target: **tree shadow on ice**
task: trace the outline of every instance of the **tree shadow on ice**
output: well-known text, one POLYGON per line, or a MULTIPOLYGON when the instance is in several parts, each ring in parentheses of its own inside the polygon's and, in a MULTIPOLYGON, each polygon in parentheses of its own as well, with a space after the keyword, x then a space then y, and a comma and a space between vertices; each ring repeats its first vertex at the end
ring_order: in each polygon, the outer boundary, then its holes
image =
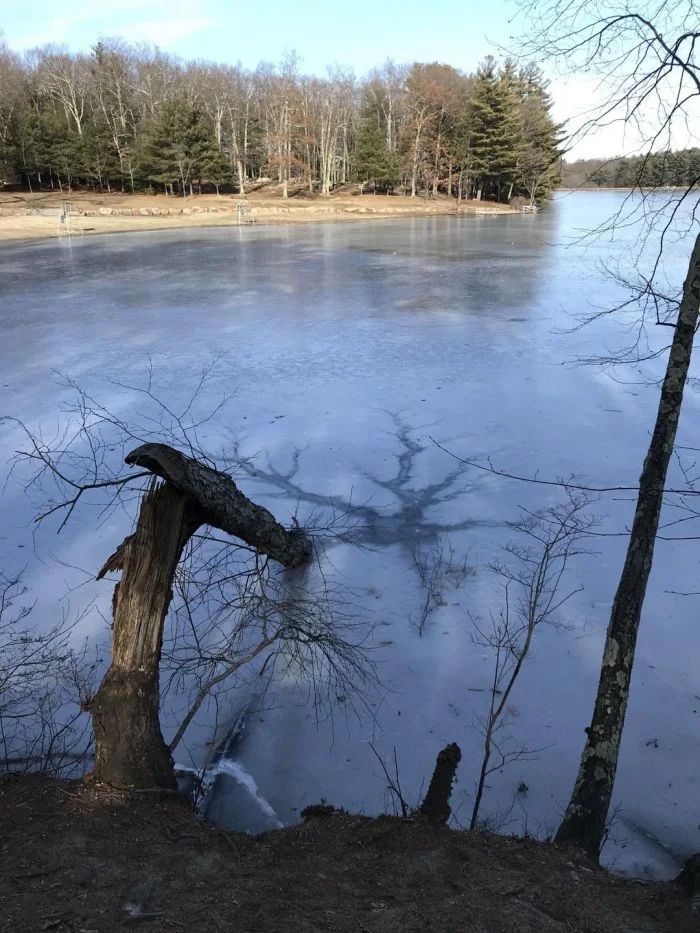
MULTIPOLYGON (((456 513, 461 497, 476 493, 483 484, 480 477, 474 478, 469 467, 459 463, 432 480, 433 471, 421 464, 427 479, 419 480, 419 458, 429 450, 437 451, 432 442, 418 438, 418 430, 397 413, 389 412, 392 428, 394 466, 385 478, 368 469, 359 471, 377 489, 390 495, 394 501, 383 508, 368 501, 357 505, 350 496, 324 495, 309 488, 303 480, 302 449, 295 448, 288 469, 280 469, 268 459, 263 466, 256 457, 245 457, 236 449, 236 464, 247 477, 267 487, 272 498, 307 505, 313 512, 312 520, 303 519, 305 526, 314 525, 314 538, 324 540, 330 545, 340 541, 372 551, 398 545, 410 559, 412 571, 421 571, 419 557, 435 553, 445 566, 436 568, 435 573, 451 572, 452 562, 443 556, 444 539, 451 534, 486 525, 491 527, 501 523, 463 518, 451 521, 438 518, 440 511, 456 513)), ((280 816, 258 787, 250 771, 261 774, 261 761, 274 768, 274 760, 267 761, 265 751, 260 749, 260 736, 256 728, 248 737, 254 745, 246 756, 240 720, 235 718, 207 768, 204 814, 223 827, 259 832, 279 824, 280 816)), ((277 714, 282 715, 298 707, 299 697, 290 685, 276 696, 277 714)), ((282 819, 289 815, 282 806, 282 819)))
POLYGON ((244 457, 238 448, 236 454, 238 466, 248 477, 271 488, 273 498, 296 501, 318 509, 323 517, 316 517, 315 522, 322 527, 316 537, 323 537, 323 526, 332 529, 330 540, 339 540, 372 550, 398 545, 413 555, 418 547, 435 545, 442 536, 479 527, 493 527, 503 523, 489 520, 466 518, 455 521, 440 520, 433 515, 449 505, 456 507, 464 495, 477 492, 483 480, 470 474, 468 465, 459 462, 439 479, 420 485, 416 479, 418 457, 434 446, 432 442, 421 440, 416 436, 418 429, 413 427, 396 412, 388 412, 394 427, 393 434, 399 446, 394 453, 396 464, 393 474, 387 478, 382 478, 366 468, 359 471, 365 479, 394 498, 396 506, 376 506, 369 500, 359 504, 353 501, 351 495, 324 495, 306 488, 300 475, 302 449, 294 448, 291 464, 287 470, 279 469, 268 458, 265 466, 260 465, 256 457, 244 457), (330 522, 325 521, 330 511, 330 522))

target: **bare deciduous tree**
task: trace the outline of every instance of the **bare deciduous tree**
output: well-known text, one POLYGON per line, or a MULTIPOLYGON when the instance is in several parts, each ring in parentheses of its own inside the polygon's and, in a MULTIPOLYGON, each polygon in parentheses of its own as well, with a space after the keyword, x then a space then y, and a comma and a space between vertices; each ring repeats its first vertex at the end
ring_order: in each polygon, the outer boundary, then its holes
POLYGON ((474 573, 473 568, 468 566, 468 556, 458 558, 451 544, 444 534, 429 546, 420 540, 413 549, 413 563, 417 572, 422 592, 422 603, 420 615, 415 624, 418 634, 422 636, 430 618, 446 601, 445 591, 449 589, 456 590, 460 588, 468 577, 474 573))
MULTIPOLYGON (((598 691, 575 786, 556 840, 582 846, 594 859, 599 857, 614 785, 626 712, 637 638, 662 507, 668 467, 671 461, 700 309, 700 236, 696 236, 698 198, 692 187, 681 193, 653 200, 640 188, 640 197, 628 196, 623 211, 605 225, 608 229, 632 221, 640 224, 639 285, 628 306, 640 311, 640 329, 646 324, 646 310, 652 308, 657 322, 674 328, 653 434, 641 472, 636 507, 626 555, 608 625, 598 691), (669 296, 662 286, 664 250, 682 204, 690 206, 685 232, 691 245, 687 275, 679 296, 669 296)), ((579 127, 580 134, 605 125, 623 122, 635 128, 642 148, 648 153, 669 144, 697 113, 700 100, 700 67, 696 49, 700 34, 695 0, 673 3, 663 0, 652 8, 623 1, 604 5, 551 0, 521 4, 531 20, 531 37, 524 54, 536 54, 600 79, 601 103, 579 127)))
POLYGON ((567 811, 556 837, 557 842, 574 842, 597 859, 604 837, 606 820, 611 801, 628 699, 637 638, 663 502, 665 481, 672 456, 700 309, 700 235, 692 253, 661 392, 656 422, 640 479, 639 492, 625 560, 612 608, 606 639, 597 696, 578 775, 567 811))
POLYGON ((77 648, 70 642, 74 627, 80 619, 71 624, 65 617, 43 631, 29 623, 33 607, 20 574, 8 575, 0 571, 0 772, 36 771, 63 776, 81 772, 88 758, 90 746, 86 717, 81 709, 92 693, 91 676, 97 663, 88 664, 84 648, 77 648))
POLYGON ((515 566, 498 562, 490 568, 504 581, 504 606, 497 614, 491 613, 489 629, 475 621, 475 642, 493 652, 494 658, 487 713, 476 717, 476 724, 484 739, 483 754, 470 821, 470 830, 478 826, 480 808, 488 776, 514 761, 531 760, 538 750, 526 748, 510 737, 499 739, 499 735, 510 723, 510 697, 531 649, 536 630, 544 623, 555 621, 557 612, 579 589, 562 592, 562 585, 571 559, 582 553, 581 542, 596 521, 586 513, 591 499, 581 494, 568 493, 566 502, 526 516, 508 527, 525 537, 526 543, 513 542, 505 548, 515 561, 515 566))

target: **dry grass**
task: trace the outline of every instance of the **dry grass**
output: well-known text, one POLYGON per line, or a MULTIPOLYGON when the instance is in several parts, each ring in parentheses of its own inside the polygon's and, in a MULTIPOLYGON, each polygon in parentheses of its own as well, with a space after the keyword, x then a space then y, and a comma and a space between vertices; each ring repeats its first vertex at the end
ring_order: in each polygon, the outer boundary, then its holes
POLYGON ((224 833, 198 823, 182 800, 105 794, 91 785, 26 778, 7 779, 0 786, 0 930, 16 932, 50 930, 66 933, 122 931, 129 927, 153 931, 168 930, 285 933, 411 933, 429 930, 433 933, 545 933, 549 931, 599 933, 697 932, 698 916, 692 914, 682 891, 673 884, 640 885, 615 879, 568 852, 532 841, 450 831, 424 822, 384 818, 375 820, 339 813, 311 817, 299 826, 257 837, 224 833), (150 916, 130 919, 124 905, 136 900, 150 916))
MULTIPOLYGON (((35 193, 0 191, 0 240, 27 239, 63 236, 57 214, 64 203, 70 203, 73 212, 70 223, 71 232, 78 235, 85 234, 209 226, 227 226, 237 223, 237 204, 244 199, 251 212, 243 219, 265 224, 279 224, 358 220, 376 218, 453 214, 457 211, 454 199, 423 200, 399 196, 352 195, 346 191, 329 197, 309 196, 303 192, 287 199, 266 189, 260 192, 252 192, 245 199, 229 195, 203 195, 185 199, 144 195, 45 192, 35 193), (142 216, 138 213, 141 209, 176 212, 142 216), (109 211, 134 211, 132 215, 100 214, 100 210, 109 211), (43 216, 25 211, 54 211, 54 216, 43 216), (178 213, 184 209, 191 213, 178 213)), ((468 201, 461 209, 467 212, 497 213, 510 212, 508 206, 468 201)))

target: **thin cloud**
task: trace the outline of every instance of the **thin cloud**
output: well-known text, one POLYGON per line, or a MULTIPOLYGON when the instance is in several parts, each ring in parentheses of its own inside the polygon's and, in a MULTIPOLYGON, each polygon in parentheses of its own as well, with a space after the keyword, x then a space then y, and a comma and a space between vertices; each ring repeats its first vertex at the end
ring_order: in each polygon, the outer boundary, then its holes
POLYGON ((183 20, 174 21, 169 18, 165 19, 150 20, 132 23, 114 31, 117 36, 133 42, 149 42, 160 45, 170 42, 174 42, 185 38, 193 33, 214 26, 211 18, 200 18, 187 21, 183 20))
MULTIPOLYGON (((13 49, 20 51, 48 44, 64 44, 75 49, 86 49, 101 35, 120 36, 129 41, 162 43, 175 42, 203 29, 212 27, 213 20, 208 16, 188 17, 189 9, 182 0, 121 0, 117 7, 108 13, 92 4, 73 2, 64 2, 60 15, 51 16, 49 4, 39 1, 30 18, 26 13, 15 16, 5 23, 5 39, 13 49), (45 8, 46 16, 40 15, 45 8)), ((200 0, 198 13, 205 13, 209 0, 200 0)))

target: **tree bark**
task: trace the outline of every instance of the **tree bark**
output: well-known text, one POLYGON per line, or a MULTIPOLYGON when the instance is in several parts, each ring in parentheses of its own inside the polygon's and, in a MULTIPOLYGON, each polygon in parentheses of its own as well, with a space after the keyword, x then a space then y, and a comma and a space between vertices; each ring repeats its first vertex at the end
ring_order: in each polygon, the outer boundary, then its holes
POLYGON ((145 444, 131 452, 124 460, 128 465, 141 467, 164 479, 187 497, 195 501, 203 516, 202 524, 209 524, 244 541, 290 569, 309 563, 312 552, 311 540, 299 529, 286 530, 268 510, 252 502, 238 488, 230 476, 192 459, 165 444, 145 444))
POLYGON ((655 540, 663 501, 663 492, 669 463, 672 456, 685 385, 688 374, 700 306, 700 236, 697 237, 691 257, 663 383, 655 427, 641 473, 637 503, 625 561, 612 608, 606 639, 598 691, 577 778, 565 815, 554 842, 577 845, 597 860, 605 837, 605 827, 613 790, 626 711, 637 636, 647 584, 652 565, 655 540))
POLYGON ((238 489, 230 476, 204 465, 163 444, 146 444, 129 453, 125 463, 145 468, 165 482, 154 481, 142 502, 135 532, 124 541, 101 569, 98 579, 108 572, 121 571, 122 575, 113 596, 113 640, 111 664, 91 705, 96 745, 95 778, 118 787, 175 789, 176 785, 172 759, 161 732, 159 718, 159 670, 164 624, 171 599, 174 576, 184 547, 197 528, 206 523, 239 538, 287 567, 298 567, 311 561, 312 542, 299 527, 286 531, 267 510, 248 500, 238 489))
POLYGON ((176 788, 172 760, 160 730, 159 715, 159 669, 164 622, 171 599, 174 574, 186 541, 200 523, 189 500, 173 486, 154 482, 142 502, 136 529, 104 567, 99 576, 111 570, 122 569, 122 579, 115 589, 113 601, 113 636, 111 664, 92 703, 91 711, 96 744, 95 775, 97 779, 119 787, 176 788))

